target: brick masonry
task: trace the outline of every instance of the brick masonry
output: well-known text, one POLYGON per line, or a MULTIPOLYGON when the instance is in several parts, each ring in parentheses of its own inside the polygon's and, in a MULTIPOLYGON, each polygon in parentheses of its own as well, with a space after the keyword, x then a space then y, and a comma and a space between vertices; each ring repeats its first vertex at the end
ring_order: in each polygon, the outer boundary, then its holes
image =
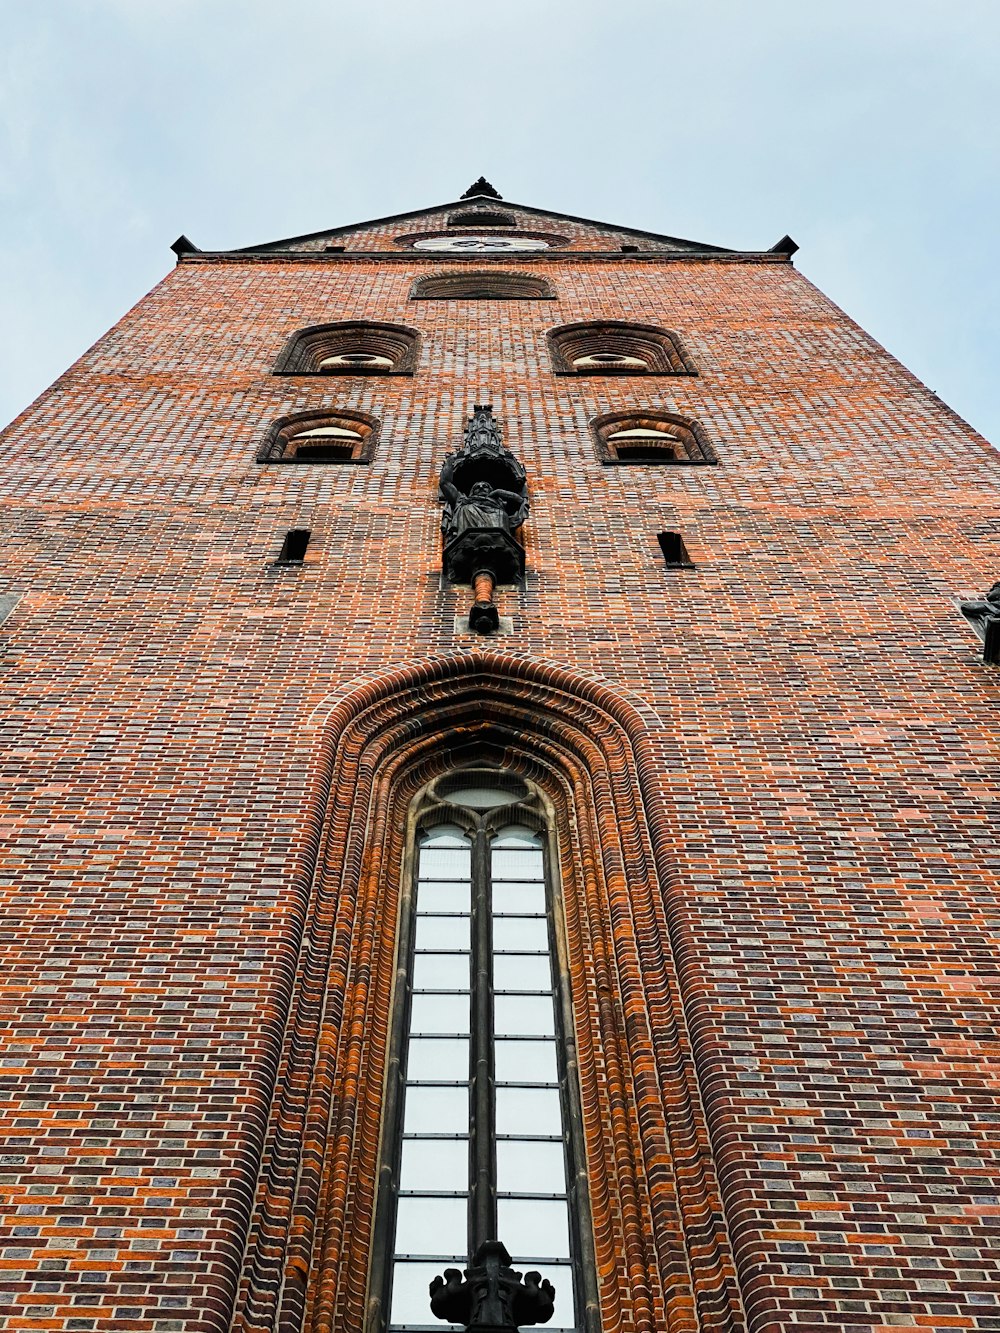
POLYGON ((1000 578, 1000 456, 781 258, 620 251, 630 234, 533 216, 524 226, 567 237, 567 250, 474 261, 547 278, 556 301, 410 302, 414 278, 474 262, 406 252, 392 238, 439 226, 445 211, 351 232, 348 252, 188 257, 2 435, 4 594, 21 597, 5 624, 4 871, 0 1328, 198 1333, 235 1328, 361 1330, 401 829, 406 799, 468 743, 494 746, 551 792, 559 820, 603 1322, 605 1329, 1000 1330, 997 824, 1000 679, 955 605, 1000 578), (500 594, 515 631, 492 644, 454 635, 468 596, 441 586, 436 473, 475 402, 491 402, 530 478, 526 588, 500 594), (361 317, 418 328, 421 354, 414 376, 275 378, 270 369, 299 327, 361 317), (699 374, 675 378, 555 376, 545 337, 554 326, 619 318, 676 330, 699 374), (696 418, 720 459, 717 467, 601 466, 590 427, 593 417, 643 406, 696 418), (274 419, 322 407, 378 417, 379 439, 370 466, 265 467, 254 459, 274 419), (314 533, 302 568, 271 567, 290 527, 314 533), (665 570, 655 536, 680 531, 696 568, 665 570))

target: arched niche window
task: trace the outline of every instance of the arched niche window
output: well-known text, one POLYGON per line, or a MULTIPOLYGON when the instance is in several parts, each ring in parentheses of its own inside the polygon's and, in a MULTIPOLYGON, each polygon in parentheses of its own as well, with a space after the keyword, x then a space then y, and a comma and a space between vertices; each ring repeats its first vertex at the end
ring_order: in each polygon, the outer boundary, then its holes
POLYGON ((476 209, 449 214, 446 226, 464 228, 480 226, 484 227, 495 227, 516 228, 518 224, 514 215, 500 210, 476 209))
POLYGON ((393 1333, 424 1327, 440 1329, 429 1310, 428 1283, 446 1267, 464 1268, 483 1241, 500 1239, 517 1270, 541 1272, 556 1288, 555 1314, 548 1328, 583 1328, 585 1307, 596 1308, 596 1274, 582 1256, 591 1251, 589 1201, 581 1195, 582 1114, 571 1011, 558 940, 563 927, 548 818, 541 797, 528 782, 500 768, 469 768, 439 778, 418 798, 413 825, 410 874, 402 896, 395 1000, 370 1294, 382 1312, 381 1327, 393 1333))
POLYGON ((554 293, 545 278, 527 274, 485 271, 481 272, 429 274, 417 279, 411 291, 411 299, 460 300, 537 300, 554 299, 554 293))
POLYGON ((313 326, 299 330, 290 337, 274 367, 273 373, 281 375, 361 374, 412 374, 416 365, 419 341, 418 331, 407 326, 360 321, 344 321, 313 326))
POLYGON ((591 423, 600 460, 606 464, 716 464, 719 460, 700 423, 672 412, 645 409, 607 414, 596 419, 591 423))
POLYGON ((697 371, 683 347, 677 334, 654 326, 615 321, 601 321, 570 324, 553 330, 547 335, 555 373, 567 375, 621 374, 694 375, 697 371))
POLYGON ((375 418, 351 411, 301 413, 275 422, 257 456, 257 463, 316 464, 362 464, 370 462, 377 438, 378 423, 375 418))

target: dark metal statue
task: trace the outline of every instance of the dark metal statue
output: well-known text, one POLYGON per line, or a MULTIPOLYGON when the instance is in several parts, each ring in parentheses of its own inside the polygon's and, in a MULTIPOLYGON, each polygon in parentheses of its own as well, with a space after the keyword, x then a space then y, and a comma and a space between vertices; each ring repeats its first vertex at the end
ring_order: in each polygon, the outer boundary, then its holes
POLYGON ((492 597, 498 583, 516 582, 524 572, 524 550, 516 535, 529 512, 526 475, 521 464, 503 444, 490 405, 477 405, 467 426, 462 449, 446 457, 440 474, 440 496, 445 505, 442 522, 444 572, 451 582, 471 584, 476 595, 469 617, 471 629, 484 634, 497 630, 500 617, 492 597))
POLYGON ((1000 664, 1000 581, 993 584, 982 600, 968 601, 960 604, 961 611, 973 625, 984 640, 983 661, 989 664, 1000 664))
POLYGON ((512 1269, 510 1256, 502 1242, 491 1240, 480 1245, 464 1275, 456 1268, 445 1269, 444 1276, 436 1276, 430 1284, 431 1310, 439 1319, 464 1325, 470 1333, 493 1333, 497 1330, 513 1331, 521 1327, 548 1322, 554 1311, 555 1288, 535 1270, 523 1275, 512 1269))

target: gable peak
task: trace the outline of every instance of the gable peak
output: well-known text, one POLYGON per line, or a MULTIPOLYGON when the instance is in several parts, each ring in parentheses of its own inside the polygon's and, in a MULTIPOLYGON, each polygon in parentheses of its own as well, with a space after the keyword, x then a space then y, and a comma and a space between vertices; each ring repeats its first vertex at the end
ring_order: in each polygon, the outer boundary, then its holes
POLYGON ((479 196, 501 200, 502 196, 491 183, 486 180, 484 176, 480 176, 460 197, 462 199, 467 199, 479 196))

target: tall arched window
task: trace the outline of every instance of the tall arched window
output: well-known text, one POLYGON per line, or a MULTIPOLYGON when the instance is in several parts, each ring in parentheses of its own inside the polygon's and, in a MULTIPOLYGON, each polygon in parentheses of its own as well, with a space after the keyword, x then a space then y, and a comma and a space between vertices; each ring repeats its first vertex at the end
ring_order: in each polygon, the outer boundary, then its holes
POLYGON ((430 1315, 428 1283, 446 1267, 464 1268, 483 1241, 499 1239, 506 1245, 516 1270, 539 1270, 556 1288, 555 1315, 548 1328, 578 1328, 596 1279, 581 1262, 582 1241, 590 1254, 588 1202, 580 1189, 579 1088, 566 1071, 576 1068, 571 1012, 560 957, 561 910, 551 868, 550 837, 542 801, 525 781, 501 770, 469 769, 436 780, 421 798, 415 822, 412 874, 402 900, 397 980, 372 1281, 383 1297, 384 1325, 391 1331, 443 1327, 430 1315))

